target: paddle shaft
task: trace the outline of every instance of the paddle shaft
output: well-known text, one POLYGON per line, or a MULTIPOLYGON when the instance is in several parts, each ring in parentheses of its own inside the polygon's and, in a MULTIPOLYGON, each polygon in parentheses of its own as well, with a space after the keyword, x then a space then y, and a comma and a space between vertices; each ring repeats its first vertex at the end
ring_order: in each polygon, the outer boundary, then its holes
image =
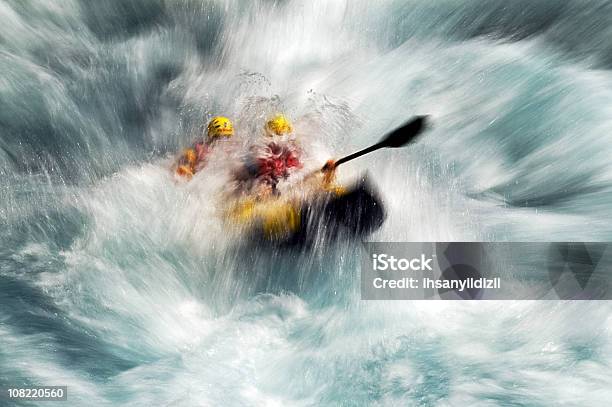
POLYGON ((349 161, 369 153, 384 147, 386 146, 382 143, 378 143, 376 144, 371 146, 367 148, 354 153, 344 157, 334 162, 336 168, 338 166, 341 164, 349 161))
MULTIPOLYGON (((377 143, 369 147, 344 157, 338 160, 333 163, 333 169, 339 165, 379 149, 388 147, 393 148, 403 147, 404 146, 415 141, 417 137, 424 129, 427 123, 427 116, 418 116, 389 133, 381 140, 377 143)), ((327 164, 321 169, 324 171, 331 169, 327 164)))

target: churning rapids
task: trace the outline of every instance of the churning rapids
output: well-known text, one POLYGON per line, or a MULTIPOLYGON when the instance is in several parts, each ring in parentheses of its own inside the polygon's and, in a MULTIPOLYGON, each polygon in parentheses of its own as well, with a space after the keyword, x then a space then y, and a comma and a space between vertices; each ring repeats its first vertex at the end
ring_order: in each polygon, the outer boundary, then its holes
POLYGON ((279 252, 246 250, 225 233, 217 217, 216 191, 224 186, 227 163, 219 162, 187 184, 175 184, 168 169, 175 153, 199 134, 203 120, 218 113, 233 117, 240 137, 249 140, 268 112, 282 110, 294 118, 297 132, 316 147, 315 165, 365 146, 415 114, 431 114, 435 126, 412 148, 375 153, 339 170, 348 178, 367 168, 389 207, 387 223, 372 239, 382 241, 612 241, 612 5, 606 1, 370 1, 42 0, 1 0, 0 11, 0 387, 31 384, 68 385, 69 405, 189 406, 450 405, 549 405, 604 406, 612 399, 612 305, 606 302, 360 302, 357 248, 349 245, 320 245, 295 259, 279 252))

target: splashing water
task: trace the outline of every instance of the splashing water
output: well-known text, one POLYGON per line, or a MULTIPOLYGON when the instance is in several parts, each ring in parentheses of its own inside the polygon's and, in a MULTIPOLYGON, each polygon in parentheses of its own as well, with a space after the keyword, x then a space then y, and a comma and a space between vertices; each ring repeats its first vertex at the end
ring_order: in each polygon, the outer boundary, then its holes
POLYGON ((373 154, 340 169, 347 180, 368 168, 389 207, 388 223, 372 239, 383 241, 436 241, 471 240, 534 241, 562 240, 605 241, 612 237, 608 216, 612 199, 612 114, 611 33, 612 6, 604 1, 576 4, 555 1, 517 2, 337 1, 5 1, 0 4, 0 276, 0 385, 50 384, 68 385, 69 405, 427 405, 606 405, 611 396, 611 307, 606 303, 483 302, 479 303, 361 302, 358 290, 358 248, 340 244, 292 256, 272 250, 245 250, 223 227, 217 214, 229 163, 214 162, 190 183, 175 183, 169 171, 175 153, 201 133, 203 120, 218 113, 232 117, 244 145, 252 141, 267 113, 283 110, 295 119, 296 132, 312 149, 312 166, 367 145, 414 114, 431 114, 435 125, 417 146, 373 154))

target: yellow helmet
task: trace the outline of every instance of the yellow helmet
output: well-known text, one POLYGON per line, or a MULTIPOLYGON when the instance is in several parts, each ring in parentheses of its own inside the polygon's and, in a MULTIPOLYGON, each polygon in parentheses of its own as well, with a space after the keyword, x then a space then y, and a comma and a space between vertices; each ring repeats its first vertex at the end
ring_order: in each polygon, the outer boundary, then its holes
POLYGON ((233 126, 231 122, 227 117, 217 116, 212 118, 208 125, 208 137, 230 137, 234 135, 234 131, 233 126))
POLYGON ((292 126, 288 118, 282 114, 278 114, 272 118, 267 122, 265 127, 270 136, 278 135, 282 135, 287 134, 292 132, 292 126))

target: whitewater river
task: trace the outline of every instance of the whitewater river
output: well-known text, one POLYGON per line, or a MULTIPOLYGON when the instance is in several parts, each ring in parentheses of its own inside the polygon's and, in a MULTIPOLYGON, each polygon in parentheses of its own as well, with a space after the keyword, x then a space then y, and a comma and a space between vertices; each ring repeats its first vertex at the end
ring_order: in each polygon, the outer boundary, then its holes
POLYGON ((415 114, 430 114, 434 125, 417 144, 407 149, 379 152, 342 167, 340 176, 350 180, 366 168, 389 209, 387 223, 370 239, 384 241, 612 241, 612 5, 609 1, 495 0, 321 1, 0 0, 0 386, 68 385, 68 401, 61 406, 558 406, 607 406, 612 398, 612 303, 511 301, 500 302, 360 301, 358 245, 318 245, 294 258, 278 251, 249 249, 219 221, 220 197, 231 164, 221 159, 188 183, 176 183, 169 170, 175 153, 196 137, 207 119, 220 113, 234 119, 237 136, 246 146, 258 133, 266 115, 281 110, 293 118, 297 135, 310 149, 312 167, 365 146, 415 114))

